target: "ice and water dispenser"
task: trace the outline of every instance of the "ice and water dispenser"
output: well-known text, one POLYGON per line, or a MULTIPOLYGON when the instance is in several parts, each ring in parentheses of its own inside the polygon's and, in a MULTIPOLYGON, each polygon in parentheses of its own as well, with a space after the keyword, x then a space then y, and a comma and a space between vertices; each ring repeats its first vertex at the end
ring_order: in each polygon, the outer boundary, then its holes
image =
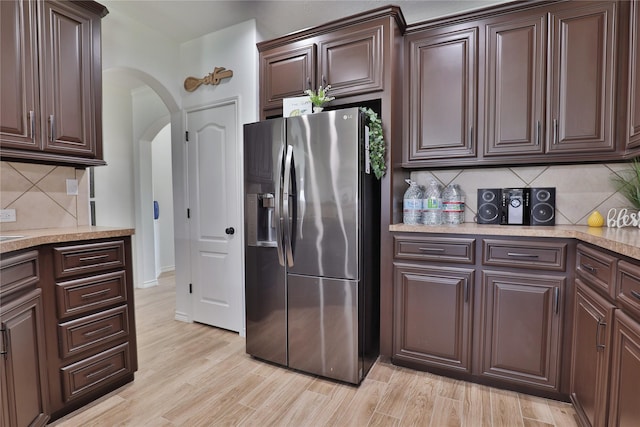
POLYGON ((276 235, 275 198, 273 193, 261 193, 259 194, 247 194, 247 240, 249 246, 277 246, 276 235))

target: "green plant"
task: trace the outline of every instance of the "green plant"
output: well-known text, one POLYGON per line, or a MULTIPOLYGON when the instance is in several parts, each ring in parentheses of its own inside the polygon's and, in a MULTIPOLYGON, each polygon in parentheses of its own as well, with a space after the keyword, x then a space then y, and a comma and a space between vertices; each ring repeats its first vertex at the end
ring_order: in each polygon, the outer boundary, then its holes
POLYGON ((381 121, 378 117, 377 113, 370 108, 361 107, 360 109, 366 116, 366 122, 369 129, 369 155, 371 166, 377 179, 381 179, 384 175, 386 170, 385 157, 385 151, 386 149, 381 121))
POLYGON ((328 92, 331 88, 331 85, 327 85, 324 89, 321 85, 318 89, 317 93, 310 89, 305 90, 304 93, 309 96, 311 101, 314 106, 321 107, 325 104, 335 99, 335 97, 328 96, 328 92))
POLYGON ((640 210, 640 158, 635 158, 630 164, 630 168, 622 171, 621 172, 623 173, 614 175, 612 179, 616 185, 619 192, 631 203, 633 207, 640 210))

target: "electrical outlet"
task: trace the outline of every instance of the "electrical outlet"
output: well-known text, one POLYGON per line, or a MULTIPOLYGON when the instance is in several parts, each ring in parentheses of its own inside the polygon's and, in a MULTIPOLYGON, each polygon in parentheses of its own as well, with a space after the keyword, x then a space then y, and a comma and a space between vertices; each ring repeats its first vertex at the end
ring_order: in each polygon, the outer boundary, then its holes
POLYGON ((1 209, 0 212, 0 222, 16 222, 16 210, 14 209, 1 209))
POLYGON ((74 179, 66 179, 66 189, 67 195, 77 196, 78 194, 78 180, 74 179))

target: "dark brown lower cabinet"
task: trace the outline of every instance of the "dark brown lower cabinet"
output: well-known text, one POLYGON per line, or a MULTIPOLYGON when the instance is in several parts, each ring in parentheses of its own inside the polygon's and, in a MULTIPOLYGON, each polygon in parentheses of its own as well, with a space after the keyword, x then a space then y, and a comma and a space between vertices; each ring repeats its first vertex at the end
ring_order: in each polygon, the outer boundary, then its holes
POLYGON ((471 372, 472 304, 474 269, 467 268, 427 266, 396 263, 394 267, 395 272, 394 289, 394 341, 393 346, 394 360, 411 364, 419 364, 467 373, 471 372))
POLYGON ((640 421, 640 323, 621 311, 616 309, 613 327, 613 342, 611 372, 611 384, 609 396, 609 426, 624 427, 634 427, 639 425, 640 421))
POLYGON ((39 280, 38 257, 37 250, 11 256, 3 257, 0 263, 0 329, 0 427, 44 426, 49 419, 49 404, 46 369, 46 357, 43 310, 41 290, 36 287, 39 280))
POLYGON ((576 279, 576 292, 573 323, 573 339, 571 365, 570 396, 582 424, 586 426, 606 426, 607 395, 609 374, 609 363, 611 351, 611 333, 615 306, 590 288, 581 279, 576 279))
POLYGON ((480 376, 550 391, 558 391, 560 374, 562 327, 562 301, 564 301, 565 278, 557 276, 484 270, 482 274, 481 321, 480 330, 481 339, 480 360, 480 376))

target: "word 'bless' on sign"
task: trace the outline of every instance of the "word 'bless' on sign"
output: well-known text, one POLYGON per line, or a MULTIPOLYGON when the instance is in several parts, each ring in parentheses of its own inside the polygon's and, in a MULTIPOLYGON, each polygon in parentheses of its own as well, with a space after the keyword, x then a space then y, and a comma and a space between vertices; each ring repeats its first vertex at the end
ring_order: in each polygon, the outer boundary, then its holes
POLYGON ((630 212, 627 208, 617 209, 613 208, 608 211, 607 216, 607 227, 613 228, 632 227, 636 227, 640 228, 640 212, 630 212))

